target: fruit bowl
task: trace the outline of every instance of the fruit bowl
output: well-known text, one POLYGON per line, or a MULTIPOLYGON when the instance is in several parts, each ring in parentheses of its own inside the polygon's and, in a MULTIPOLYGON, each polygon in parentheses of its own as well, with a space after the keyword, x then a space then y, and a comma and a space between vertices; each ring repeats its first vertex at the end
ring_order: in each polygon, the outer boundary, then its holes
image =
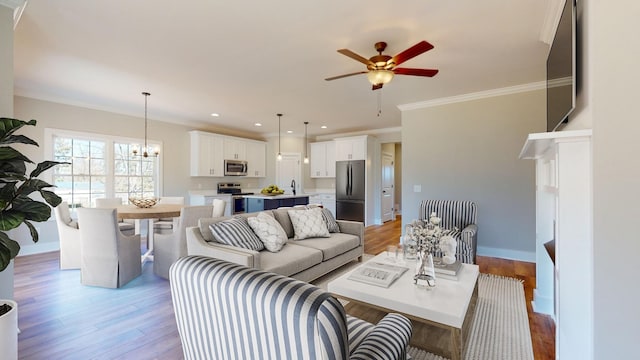
POLYGON ((158 199, 154 198, 138 198, 130 197, 129 200, 130 202, 139 208, 150 208, 156 205, 158 201, 158 199))
POLYGON ((284 194, 284 192, 283 190, 279 190, 281 191, 273 192, 261 191, 261 194, 269 196, 275 196, 284 194))

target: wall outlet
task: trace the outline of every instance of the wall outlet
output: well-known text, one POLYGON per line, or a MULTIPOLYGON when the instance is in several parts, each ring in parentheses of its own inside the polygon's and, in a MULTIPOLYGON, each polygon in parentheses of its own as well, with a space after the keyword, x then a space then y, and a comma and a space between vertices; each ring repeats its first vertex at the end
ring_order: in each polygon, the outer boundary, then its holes
POLYGON ((416 193, 420 193, 421 191, 421 185, 414 185, 413 187, 413 191, 416 193))

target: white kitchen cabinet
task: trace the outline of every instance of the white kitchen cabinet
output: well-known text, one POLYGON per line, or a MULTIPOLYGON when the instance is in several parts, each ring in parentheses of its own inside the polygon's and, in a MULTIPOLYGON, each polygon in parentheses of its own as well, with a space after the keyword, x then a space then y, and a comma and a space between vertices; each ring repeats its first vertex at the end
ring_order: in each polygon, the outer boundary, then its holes
POLYGON ((190 131, 191 143, 190 176, 220 177, 224 176, 223 147, 223 138, 210 133, 195 131, 190 131))
POLYGON ((247 160, 246 155, 247 157, 246 141, 237 138, 225 137, 223 145, 224 151, 224 160, 247 160))
POLYGON ((336 149, 334 141, 328 141, 326 142, 321 142, 311 143, 310 156, 310 177, 315 178, 331 178, 335 177, 335 151, 336 149))
POLYGON ((258 142, 248 141, 245 143, 246 149, 246 157, 248 168, 247 173, 247 177, 266 177, 266 144, 263 142, 258 142))
POLYGON ((367 152, 367 136, 357 136, 355 137, 350 137, 335 139, 335 161, 354 160, 366 160, 367 152))
POLYGON ((336 200, 335 193, 319 193, 309 197, 309 204, 319 204, 323 206, 323 208, 329 209, 335 218, 336 214, 336 200))

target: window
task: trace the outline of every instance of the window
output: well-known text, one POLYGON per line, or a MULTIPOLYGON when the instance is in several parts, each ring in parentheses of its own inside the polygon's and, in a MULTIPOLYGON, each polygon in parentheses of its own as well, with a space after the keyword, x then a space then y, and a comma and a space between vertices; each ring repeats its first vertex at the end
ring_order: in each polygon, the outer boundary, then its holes
POLYGON ((54 167, 51 183, 56 186, 55 193, 74 207, 95 207, 95 198, 108 198, 117 197, 122 198, 124 204, 128 203, 128 197, 153 197, 158 196, 159 182, 159 160, 155 157, 133 156, 132 149, 141 141, 134 139, 119 138, 95 134, 71 132, 62 130, 46 129, 45 134, 47 149, 51 154, 44 157, 58 161, 67 162, 71 164, 54 167))

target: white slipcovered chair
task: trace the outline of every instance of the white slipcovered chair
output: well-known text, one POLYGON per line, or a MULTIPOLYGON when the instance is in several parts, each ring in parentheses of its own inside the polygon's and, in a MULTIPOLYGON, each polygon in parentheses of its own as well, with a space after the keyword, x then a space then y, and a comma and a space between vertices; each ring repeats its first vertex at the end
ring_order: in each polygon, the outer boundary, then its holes
MULTIPOLYGON (((122 205, 122 198, 96 198, 96 208, 116 208, 122 205)), ((125 235, 130 236, 136 234, 135 223, 133 220, 118 220, 118 226, 121 232, 125 235)))
POLYGON ((79 222, 83 225, 80 229, 81 241, 81 284, 111 288, 120 288, 141 274, 141 244, 139 235, 129 236, 123 235, 118 226, 116 209, 88 208, 79 208, 78 213, 79 222))
MULTIPOLYGON (((153 229, 155 233, 163 234, 171 233, 174 228, 178 226, 178 218, 161 218, 154 221, 154 229, 153 229)), ((184 197, 160 197, 158 203, 159 204, 176 204, 183 205, 185 200, 184 197)))
POLYGON ((189 227, 198 226, 198 220, 201 218, 210 218, 216 206, 207 205, 209 206, 189 206, 182 208, 178 223, 173 232, 166 234, 161 233, 154 236, 154 262, 153 260, 154 273, 158 276, 168 279, 170 266, 179 258, 187 255, 186 228, 189 227))
POLYGON ((213 216, 211 217, 220 217, 224 216, 226 205, 226 201, 225 201, 221 199, 213 199, 213 204, 212 202, 213 208, 213 216))
POLYGON ((72 219, 69 210, 69 203, 62 201, 54 210, 60 246, 60 269, 80 269, 81 257, 81 252, 80 233, 77 221, 72 219))

